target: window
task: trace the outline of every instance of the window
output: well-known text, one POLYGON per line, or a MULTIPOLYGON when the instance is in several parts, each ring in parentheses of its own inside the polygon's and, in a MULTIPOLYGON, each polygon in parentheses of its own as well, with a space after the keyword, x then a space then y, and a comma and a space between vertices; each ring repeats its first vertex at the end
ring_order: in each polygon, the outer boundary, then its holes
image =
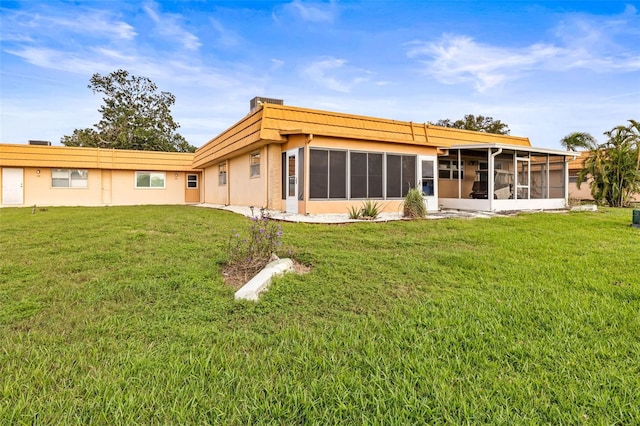
POLYGON ((416 187, 416 155, 402 155, 386 154, 379 152, 349 152, 345 151, 314 148, 310 150, 309 167, 309 180, 310 199, 347 199, 347 188, 349 188, 348 199, 354 199, 373 198, 384 199, 386 190, 386 198, 401 198, 405 196, 409 189, 416 187))
POLYGON ((52 187, 71 188, 88 188, 88 170, 68 169, 52 169, 52 181, 51 183, 52 187))
POLYGON ((458 170, 458 160, 439 160, 439 178, 444 179, 464 179, 464 161, 460 161, 460 170, 458 170))
POLYGON ((196 174, 187 174, 187 188, 192 189, 197 189, 198 187, 198 175, 196 174))
POLYGON ((424 195, 429 196, 434 196, 435 192, 434 160, 423 160, 421 165, 422 175, 421 179, 422 181, 422 191, 424 195))
POLYGON ((416 156, 406 155, 401 155, 387 154, 387 173, 386 186, 387 190, 386 194, 387 198, 401 198, 405 196, 410 188, 416 187, 416 156))
POLYGON ((219 186, 225 186, 227 183, 227 166, 226 162, 219 164, 219 169, 218 180, 219 186))
POLYGON ((352 152, 350 155, 350 198, 383 198, 383 154, 379 153, 368 153, 352 152))
POLYGON ((346 151, 310 149, 310 198, 331 199, 346 199, 346 159, 347 155, 346 151))
MULTIPOLYGON (((482 162, 478 162, 478 170, 488 170, 488 162, 484 162, 480 161, 482 162)), ((499 170, 501 170, 503 167, 502 163, 497 161, 494 164, 494 169, 499 170)))
POLYGON ((578 172, 572 171, 570 171, 569 174, 569 183, 578 183, 578 172))
POLYGON ((165 183, 166 179, 165 172, 142 172, 138 171, 136 174, 136 181, 135 188, 165 188, 165 183))
POLYGON ((252 153, 250 156, 250 176, 251 178, 260 176, 260 154, 259 152, 257 153, 252 153))

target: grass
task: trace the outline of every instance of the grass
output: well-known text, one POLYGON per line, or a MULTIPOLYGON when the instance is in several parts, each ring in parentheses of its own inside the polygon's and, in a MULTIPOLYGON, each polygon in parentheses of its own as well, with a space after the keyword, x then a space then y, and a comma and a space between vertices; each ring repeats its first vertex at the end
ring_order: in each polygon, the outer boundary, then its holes
POLYGON ((31 215, 31 209, 0 209, 0 424, 333 424, 337 423, 396 424, 637 424, 640 420, 640 230, 629 227, 632 211, 611 209, 592 213, 524 214, 509 218, 428 220, 340 225, 283 224, 283 243, 298 260, 313 266, 310 274, 281 276, 257 304, 234 302, 232 289, 223 283, 220 272, 230 231, 248 226, 248 219, 227 212, 183 206, 53 208, 31 215))

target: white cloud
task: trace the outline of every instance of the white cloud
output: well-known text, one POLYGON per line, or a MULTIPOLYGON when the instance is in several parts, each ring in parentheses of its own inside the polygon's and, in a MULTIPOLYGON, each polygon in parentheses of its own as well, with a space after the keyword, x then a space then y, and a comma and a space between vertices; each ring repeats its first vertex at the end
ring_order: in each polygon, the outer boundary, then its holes
POLYGON ((623 14, 607 16, 573 13, 561 15, 552 33, 556 41, 535 44, 519 47, 508 47, 479 42, 466 35, 445 34, 435 41, 414 41, 406 45, 408 57, 419 61, 424 67, 425 72, 446 84, 456 84, 461 83, 473 85, 478 92, 482 92, 511 80, 522 78, 532 71, 544 71, 561 72, 583 69, 598 73, 617 72, 636 72, 640 69, 640 15, 635 7, 628 4, 623 14))
POLYGON ((221 46, 226 47, 232 47, 236 46, 240 44, 240 37, 234 32, 229 30, 225 27, 216 19, 210 18, 209 20, 213 28, 218 32, 219 36, 217 41, 221 46))
POLYGON ((517 74, 560 54, 562 50, 553 46, 540 44, 523 49, 509 49, 478 43, 468 36, 444 35, 441 39, 435 42, 414 42, 410 44, 407 53, 408 57, 413 58, 430 57, 432 60, 422 61, 427 66, 427 72, 445 84, 452 84, 468 82, 473 84, 477 90, 481 92, 512 78, 516 78, 517 74))
POLYGON ((68 37, 69 33, 82 35, 86 37, 104 37, 111 40, 133 40, 137 35, 135 29, 128 23, 118 19, 109 11, 99 10, 89 10, 83 9, 69 18, 64 10, 49 9, 46 4, 37 11, 16 11, 8 9, 2 9, 2 39, 15 42, 33 42, 37 39, 33 35, 46 39, 59 37, 63 38, 68 37))
POLYGON ((180 24, 181 16, 174 14, 164 14, 158 11, 157 10, 157 3, 149 3, 142 7, 147 14, 156 24, 156 29, 158 33, 183 45, 184 48, 190 50, 198 50, 202 45, 198 37, 183 28, 180 24))
POLYGON ((287 4, 282 8, 286 13, 294 15, 305 21, 317 23, 333 23, 337 17, 338 9, 335 2, 331 1, 327 3, 315 2, 304 2, 300 0, 295 0, 287 4))
POLYGON ((331 90, 344 93, 350 93, 354 86, 369 80, 367 71, 348 66, 346 60, 330 57, 324 57, 313 62, 303 70, 303 74, 313 81, 331 90))
POLYGON ((445 84, 470 83, 479 93, 508 81, 519 78, 529 71, 564 71, 582 68, 597 72, 616 71, 640 71, 640 54, 632 52, 617 52, 611 51, 599 53, 589 49, 585 46, 561 47, 551 44, 540 43, 520 48, 509 48, 480 43, 467 36, 445 34, 438 41, 430 42, 417 41, 407 44, 407 56, 419 60, 425 67, 426 72, 445 84))
POLYGON ((274 71, 280 69, 284 66, 285 62, 281 60, 274 58, 271 59, 271 64, 270 71, 274 71))

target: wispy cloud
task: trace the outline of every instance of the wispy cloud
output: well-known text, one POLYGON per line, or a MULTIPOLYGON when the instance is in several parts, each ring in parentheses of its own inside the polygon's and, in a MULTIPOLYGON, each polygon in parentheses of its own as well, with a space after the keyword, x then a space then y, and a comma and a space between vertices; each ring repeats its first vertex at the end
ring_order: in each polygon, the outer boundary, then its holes
POLYGON ((369 72, 364 70, 349 66, 346 60, 332 57, 323 57, 309 64, 302 72, 305 76, 316 83, 321 85, 328 89, 344 93, 350 93, 354 86, 369 80, 369 72))
MULTIPOLYGON (((287 14, 291 14, 304 21, 319 23, 333 23, 338 15, 338 9, 337 5, 334 1, 324 2, 304 2, 301 0, 293 0, 293 1, 283 6, 282 11, 287 14)), ((273 15, 276 20, 278 15, 273 15)))
POLYGON ((182 27, 180 23, 181 15, 163 13, 159 11, 157 3, 147 3, 143 8, 148 15, 156 25, 156 31, 160 34, 178 43, 182 44, 185 49, 192 50, 197 50, 202 44, 197 36, 196 36, 182 27))
POLYGON ((521 49, 515 49, 505 48, 478 43, 470 37, 455 35, 445 35, 440 39, 434 42, 422 42, 418 41, 408 44, 407 56, 411 58, 429 58, 421 61, 426 66, 426 71, 440 81, 447 84, 470 83, 480 92, 500 84, 509 79, 517 78, 518 74, 535 67, 542 63, 563 54, 561 49, 551 45, 538 44, 521 49))
POLYGON ((407 56, 420 62, 424 67, 424 71, 441 82, 447 84, 472 84, 479 93, 510 80, 518 79, 532 71, 548 71, 561 72, 579 69, 586 69, 596 72, 627 72, 640 70, 640 48, 629 48, 629 41, 635 38, 640 44, 640 20, 636 9, 628 6, 624 14, 614 17, 603 18, 590 15, 567 15, 559 22, 554 32, 557 39, 555 43, 539 43, 522 47, 507 47, 478 42, 467 35, 446 34, 434 41, 414 41, 405 45, 407 56))
POLYGON ((218 33, 217 41, 220 46, 225 47, 234 47, 240 44, 242 38, 236 33, 228 29, 218 20, 214 18, 210 18, 209 20, 213 29, 218 33))
POLYGON ((58 9, 50 8, 45 5, 41 9, 30 11, 15 11, 7 9, 2 9, 2 39, 18 42, 35 42, 33 35, 37 34, 46 39, 71 34, 80 34, 86 37, 103 37, 109 39, 132 40, 138 35, 133 26, 119 19, 112 12, 103 10, 83 9, 72 17, 58 9))

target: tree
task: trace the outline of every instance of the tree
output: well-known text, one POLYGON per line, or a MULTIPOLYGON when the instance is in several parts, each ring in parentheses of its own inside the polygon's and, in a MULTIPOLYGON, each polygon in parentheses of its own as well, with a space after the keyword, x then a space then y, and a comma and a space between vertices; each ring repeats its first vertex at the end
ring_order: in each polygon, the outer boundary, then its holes
POLYGON ((591 150, 595 149, 598 145, 597 141, 591 134, 583 132, 574 132, 561 139, 560 144, 568 150, 572 151, 583 150, 591 150))
POLYGON ((609 131, 604 133, 609 138, 606 142, 592 148, 583 162, 583 166, 578 175, 578 187, 589 178, 591 178, 590 188, 592 195, 597 202, 604 202, 613 207, 623 207, 628 206, 632 194, 640 192, 640 127, 638 122, 634 120, 629 120, 630 126, 618 126, 609 131))
POLYGON ((72 135, 61 138, 61 143, 66 146, 92 147, 157 151, 192 152, 197 148, 188 143, 185 138, 176 131, 180 126, 173 118, 170 110, 175 101, 175 96, 168 92, 157 92, 157 87, 149 78, 130 75, 126 70, 119 70, 104 76, 97 73, 91 77, 88 87, 95 93, 104 93, 103 104, 98 110, 102 115, 102 119, 91 128, 75 129, 72 135))
POLYGON ((475 116, 472 114, 464 115, 464 118, 452 122, 450 119, 442 119, 433 124, 444 127, 463 129, 488 133, 508 135, 510 130, 507 124, 503 123, 499 120, 495 120, 491 117, 486 117, 481 115, 475 116))

